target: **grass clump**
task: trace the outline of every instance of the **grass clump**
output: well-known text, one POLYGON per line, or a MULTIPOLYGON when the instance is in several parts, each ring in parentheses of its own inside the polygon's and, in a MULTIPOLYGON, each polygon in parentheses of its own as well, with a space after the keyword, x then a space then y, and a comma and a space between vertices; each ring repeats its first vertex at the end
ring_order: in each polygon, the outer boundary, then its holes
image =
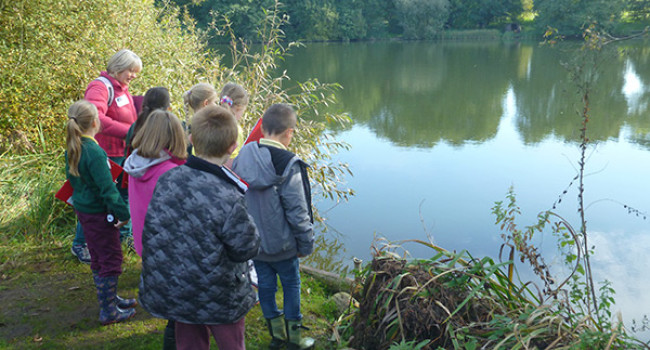
MULTIPOLYGON (((475 259, 468 252, 452 253, 426 242, 416 241, 432 248, 436 253, 429 259, 404 259, 382 248, 364 272, 364 282, 354 295, 361 305, 344 334, 355 349, 399 349, 403 348, 438 349, 643 349, 648 347, 628 336, 621 323, 614 324, 598 323, 586 318, 577 319, 569 316, 576 310, 561 298, 550 298, 531 283, 513 283, 512 261, 498 263, 489 258, 475 259)), ((555 292, 556 297, 563 294, 555 292)))

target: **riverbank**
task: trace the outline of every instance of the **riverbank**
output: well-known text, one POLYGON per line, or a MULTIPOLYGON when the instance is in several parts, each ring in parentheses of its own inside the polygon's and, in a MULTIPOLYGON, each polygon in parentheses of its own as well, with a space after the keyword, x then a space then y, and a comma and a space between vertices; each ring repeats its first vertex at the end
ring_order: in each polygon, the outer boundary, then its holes
MULTIPOLYGON (((140 307, 136 307, 137 315, 127 322, 102 327, 97 320, 98 306, 89 266, 78 262, 69 249, 71 239, 15 242, 0 241, 0 301, 3 306, 0 312, 0 349, 30 349, 34 348, 65 349, 161 349, 166 321, 153 317, 140 307)), ((305 325, 310 328, 305 334, 316 339, 320 349, 332 348, 329 339, 331 334, 330 327, 338 316, 336 304, 329 298, 334 292, 310 274, 303 272, 302 305, 305 325)), ((246 318, 246 349, 262 349, 269 343, 270 339, 259 304, 250 311, 246 318)), ((120 291, 123 296, 136 297, 141 263, 136 253, 126 253, 123 268, 124 272, 120 279, 120 291)))

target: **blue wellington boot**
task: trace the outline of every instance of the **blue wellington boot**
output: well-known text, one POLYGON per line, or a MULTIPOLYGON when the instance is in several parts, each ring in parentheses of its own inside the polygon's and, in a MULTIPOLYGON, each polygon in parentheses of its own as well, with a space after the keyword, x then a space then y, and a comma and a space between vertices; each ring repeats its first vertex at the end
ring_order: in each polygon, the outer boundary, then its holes
MULTIPOLYGON (((116 294, 116 298, 117 300, 116 305, 121 309, 127 309, 136 307, 138 304, 136 299, 127 298, 123 298, 116 294)), ((93 279, 94 278, 98 276, 98 272, 94 270, 92 271, 93 275, 93 279)))
POLYGON ((134 316, 136 312, 134 309, 129 309, 123 310, 117 306, 117 297, 116 293, 118 276, 100 277, 95 274, 94 279, 97 290, 97 294, 100 307, 99 321, 102 325, 106 325, 124 321, 134 316))

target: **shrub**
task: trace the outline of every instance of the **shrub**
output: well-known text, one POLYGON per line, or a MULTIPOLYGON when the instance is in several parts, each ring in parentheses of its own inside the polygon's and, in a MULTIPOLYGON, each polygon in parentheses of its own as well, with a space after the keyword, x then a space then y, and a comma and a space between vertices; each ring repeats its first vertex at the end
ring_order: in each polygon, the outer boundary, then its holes
POLYGON ((146 88, 159 85, 169 87, 173 96, 180 97, 183 88, 197 77, 207 58, 203 54, 201 40, 192 31, 192 22, 187 20, 184 31, 176 9, 169 7, 154 8, 153 0, 137 1, 102 0, 93 1, 53 0, 26 0, 8 3, 0 9, 0 57, 0 80, 4 82, 0 89, 0 149, 5 150, 12 148, 16 151, 42 151, 46 148, 55 148, 63 145, 65 116, 68 104, 82 97, 88 82, 98 76, 105 68, 108 58, 122 48, 130 48, 142 58, 144 67, 140 78, 131 85, 130 90, 134 95, 145 93, 146 88))

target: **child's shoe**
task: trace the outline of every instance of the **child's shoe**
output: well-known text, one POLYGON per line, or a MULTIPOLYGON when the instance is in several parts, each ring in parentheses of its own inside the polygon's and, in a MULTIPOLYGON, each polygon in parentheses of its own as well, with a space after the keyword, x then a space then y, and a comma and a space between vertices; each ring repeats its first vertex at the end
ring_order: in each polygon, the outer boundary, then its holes
MULTIPOLYGON (((116 305, 121 309, 127 309, 136 307, 138 304, 136 299, 124 298, 123 298, 116 294, 116 305)), ((94 270, 93 271, 92 269, 93 277, 95 281, 98 277, 99 279, 98 272, 94 270)))
POLYGON ((125 299, 116 294, 116 305, 121 309, 127 309, 136 307, 138 304, 136 299, 127 298, 125 299))
POLYGON ((308 328, 302 325, 301 321, 293 320, 286 320, 286 327, 288 338, 288 350, 298 350, 311 349, 314 347, 315 339, 308 337, 303 337, 301 333, 303 329, 308 331, 308 328))
POLYGON ((82 245, 72 245, 71 250, 72 254, 76 257, 77 257, 79 261, 86 264, 90 264, 91 263, 91 259, 90 254, 86 245, 84 244, 82 245))
POLYGON ((287 336, 284 319, 284 314, 279 316, 271 319, 266 319, 269 332, 272 338, 268 348, 273 350, 280 349, 284 346, 287 340, 287 336))
POLYGON ((134 309, 128 309, 124 310, 117 306, 117 297, 116 293, 118 276, 101 277, 94 273, 94 279, 97 290, 97 294, 100 307, 99 321, 102 325, 106 325, 124 321, 134 316, 136 312, 134 309))

